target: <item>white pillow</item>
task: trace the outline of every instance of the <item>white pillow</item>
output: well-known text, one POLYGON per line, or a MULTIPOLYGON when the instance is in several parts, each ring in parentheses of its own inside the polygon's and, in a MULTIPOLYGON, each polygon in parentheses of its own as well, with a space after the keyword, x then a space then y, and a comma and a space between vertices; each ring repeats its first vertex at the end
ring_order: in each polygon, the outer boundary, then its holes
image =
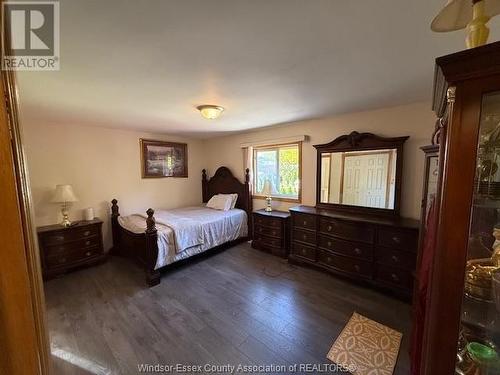
POLYGON ((218 195, 226 197, 230 197, 231 199, 231 205, 230 209, 234 209, 237 201, 238 195, 239 194, 236 193, 232 194, 218 194, 218 195))
POLYGON ((215 195, 208 201, 207 206, 209 208, 226 211, 230 210, 232 202, 232 200, 230 196, 226 197, 219 195, 215 195))

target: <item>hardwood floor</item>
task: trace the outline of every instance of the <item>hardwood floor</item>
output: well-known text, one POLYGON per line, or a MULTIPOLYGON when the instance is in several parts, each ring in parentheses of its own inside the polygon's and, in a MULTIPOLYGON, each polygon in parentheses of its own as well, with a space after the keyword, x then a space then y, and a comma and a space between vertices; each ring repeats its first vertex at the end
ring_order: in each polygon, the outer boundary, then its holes
POLYGON ((45 288, 54 370, 54 374, 138 374, 138 364, 241 364, 266 364, 329 363, 325 356, 354 311, 403 332, 403 339, 395 374, 408 374, 408 343, 410 327, 410 306, 372 290, 359 287, 316 270, 288 265, 286 260, 252 249, 246 243, 172 270, 162 275, 161 284, 150 289, 145 286, 143 272, 122 258, 113 258, 101 265, 77 271, 47 282, 45 288))

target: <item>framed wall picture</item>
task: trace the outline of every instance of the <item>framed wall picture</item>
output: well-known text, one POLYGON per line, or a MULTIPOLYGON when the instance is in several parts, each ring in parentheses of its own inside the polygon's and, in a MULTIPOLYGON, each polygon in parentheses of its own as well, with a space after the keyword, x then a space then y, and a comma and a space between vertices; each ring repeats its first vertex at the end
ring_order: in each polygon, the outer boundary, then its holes
POLYGON ((187 144, 143 139, 140 139, 141 150, 142 178, 182 177, 188 178, 187 144))

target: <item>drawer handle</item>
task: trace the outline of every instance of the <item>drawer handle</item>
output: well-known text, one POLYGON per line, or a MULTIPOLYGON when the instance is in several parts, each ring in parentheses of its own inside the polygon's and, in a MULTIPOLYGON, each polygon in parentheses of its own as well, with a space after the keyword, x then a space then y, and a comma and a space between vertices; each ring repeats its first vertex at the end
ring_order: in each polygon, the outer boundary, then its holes
POLYGON ((65 263, 67 260, 67 258, 65 257, 61 258, 59 258, 58 262, 61 263, 65 263))
POLYGON ((308 251, 304 248, 303 247, 301 251, 302 253, 303 254, 305 255, 307 252, 308 251))
POLYGON ((86 251, 86 254, 84 255, 89 256, 92 254, 89 250, 87 253, 86 251))
POLYGON ((305 234, 303 234, 302 237, 305 241, 307 239, 307 235, 305 234))
POLYGON ((397 256, 393 255, 391 258, 393 262, 398 263, 399 263, 399 258, 397 256))
POLYGON ((392 238, 393 242, 397 243, 397 244, 401 243, 401 239, 399 237, 395 236, 393 237, 392 238))
POLYGON ((305 219, 303 222, 304 227, 305 226, 307 225, 307 221, 305 219))
POLYGON ((360 271, 360 266, 358 265, 354 265, 354 267, 355 271, 359 273, 360 271))
POLYGON ((328 231, 331 231, 333 229, 331 225, 330 224, 327 228, 328 231))
POLYGON ((332 258, 331 257, 327 257, 327 262, 330 263, 332 262, 332 258))
POLYGON ((272 235, 276 235, 276 231, 272 231, 272 235))
POLYGON ((331 247, 332 245, 331 241, 328 241, 327 244, 328 247, 331 247))
POLYGON ((399 278, 396 274, 392 273, 391 276, 392 280, 396 282, 399 282, 400 279, 399 278))
POLYGON ((87 246, 91 244, 91 240, 90 242, 89 240, 85 242, 86 247, 87 246))
POLYGON ((88 230, 87 229, 84 233, 84 236, 89 236, 91 232, 88 230))
POLYGON ((257 229, 260 231, 258 232, 262 232, 262 228, 257 229))
POLYGON ((357 248, 356 249, 355 247, 354 252, 359 255, 362 253, 361 249, 357 248))

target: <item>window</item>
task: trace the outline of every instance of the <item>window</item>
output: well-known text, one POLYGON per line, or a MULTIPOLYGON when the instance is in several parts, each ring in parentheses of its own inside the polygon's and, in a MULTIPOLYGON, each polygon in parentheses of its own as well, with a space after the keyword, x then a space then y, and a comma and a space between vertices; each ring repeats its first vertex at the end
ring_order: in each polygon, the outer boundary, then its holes
POLYGON ((253 154, 254 174, 253 188, 255 197, 264 197, 263 191, 266 180, 270 180, 272 192, 271 196, 278 199, 287 200, 300 201, 301 168, 300 162, 301 142, 298 143, 276 146, 254 148, 253 154))

